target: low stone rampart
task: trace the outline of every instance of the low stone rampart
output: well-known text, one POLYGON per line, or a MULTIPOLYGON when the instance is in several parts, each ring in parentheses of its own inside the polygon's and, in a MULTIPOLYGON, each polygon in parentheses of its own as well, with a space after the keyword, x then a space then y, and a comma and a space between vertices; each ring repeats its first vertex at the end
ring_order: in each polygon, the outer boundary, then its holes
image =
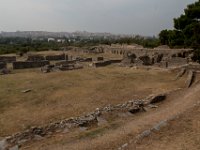
POLYGON ((175 67, 184 65, 188 64, 188 60, 185 58, 178 57, 174 57, 172 58, 167 60, 168 62, 168 67, 175 67))
POLYGON ((94 67, 103 67, 111 64, 111 61, 109 60, 105 61, 103 61, 93 62, 92 65, 94 67))
POLYGON ((2 62, 11 63, 16 61, 16 57, 14 56, 0 56, 0 62, 2 62))
POLYGON ((49 55, 45 56, 45 59, 49 61, 53 61, 64 60, 68 60, 68 55, 62 54, 58 55, 49 55))
POLYGON ((58 66, 65 65, 72 64, 76 63, 76 60, 67 60, 69 61, 65 60, 67 61, 61 61, 56 63, 55 65, 58 66))
POLYGON ((50 61, 20 61, 16 62, 13 62, 13 69, 21 69, 36 68, 43 67, 43 66, 51 64, 48 62, 50 61))
POLYGON ((93 61, 103 61, 104 59, 104 57, 96 57, 98 58, 93 58, 93 61))
POLYGON ((27 61, 44 61, 45 59, 45 57, 40 55, 30 55, 29 57, 28 55, 27 61))

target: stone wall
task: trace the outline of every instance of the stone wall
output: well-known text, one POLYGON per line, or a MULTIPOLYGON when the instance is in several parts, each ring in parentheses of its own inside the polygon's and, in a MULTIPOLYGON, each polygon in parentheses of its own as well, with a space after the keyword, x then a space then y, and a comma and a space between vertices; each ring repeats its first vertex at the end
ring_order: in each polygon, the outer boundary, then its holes
POLYGON ((40 55, 30 55, 29 57, 28 55, 27 61, 44 61, 45 59, 45 57, 40 55))
POLYGON ((111 62, 112 61, 109 60, 105 61, 93 62, 92 65, 94 67, 103 67, 111 64, 111 62))
POLYGON ((88 48, 75 49, 75 52, 79 52, 93 54, 97 54, 104 53, 104 47, 98 46, 94 47, 92 47, 88 49, 88 48))
POLYGON ((46 138, 53 135, 54 134, 59 131, 64 131, 62 130, 68 129, 70 133, 71 132, 75 129, 81 127, 89 127, 94 125, 98 125, 99 120, 99 116, 100 117, 107 114, 125 112, 130 112, 131 114, 135 114, 144 111, 144 106, 145 101, 141 100, 132 100, 122 104, 113 105, 109 105, 102 108, 98 108, 92 112, 90 112, 85 115, 84 115, 77 117, 73 117, 56 122, 48 124, 44 126, 32 127, 31 128, 21 132, 17 133, 5 138, 3 141, 0 141, 1 143, 5 142, 4 144, 4 148, 7 149, 16 145, 21 144, 28 142, 33 141, 37 139, 36 137, 46 138))
POLYGON ((55 64, 56 66, 65 65, 72 64, 76 63, 76 60, 69 60, 71 61, 67 60, 69 61, 62 61, 58 62, 55 64))
POLYGON ((189 70, 193 70, 200 71, 200 65, 196 64, 197 65, 193 64, 195 65, 189 65, 185 66, 185 69, 189 70))
POLYGON ((155 53, 152 58, 152 62, 153 64, 156 63, 160 63, 161 62, 163 58, 163 54, 161 54, 155 53))
POLYGON ((188 64, 188 60, 185 58, 177 57, 172 57, 174 58, 170 58, 168 61, 168 67, 175 67, 184 65, 188 64))
POLYGON ((121 63, 122 61, 122 59, 111 59, 110 62, 113 63, 121 63))
POLYGON ((92 58, 90 57, 86 58, 83 58, 78 61, 82 62, 92 62, 92 58))
POLYGON ((75 70, 79 69, 83 69, 83 66, 79 64, 67 64, 59 66, 59 69, 62 71, 75 70))
POLYGON ((97 54, 100 53, 104 53, 104 48, 102 47, 94 47, 90 49, 89 52, 89 53, 93 53, 97 54))
POLYGON ((0 62, 0 69, 8 68, 7 67, 7 63, 5 62, 0 62))
POLYGON ((16 61, 16 57, 14 56, 0 56, 0 62, 5 62, 9 63, 14 62, 16 61))
POLYGON ((130 65, 130 64, 135 62, 135 59, 138 57, 133 53, 126 53, 125 52, 124 57, 122 61, 123 64, 126 65, 130 65))
POLYGON ((162 61, 159 63, 155 63, 154 66, 164 68, 168 68, 168 62, 166 61, 162 61))
POLYGON ((98 58, 93 58, 93 61, 103 61, 104 59, 104 57, 96 57, 98 58))
POLYGON ((22 62, 24 61, 20 61, 16 62, 13 62, 13 69, 22 69, 33 68, 37 68, 42 67, 46 65, 49 65, 50 64, 49 61, 30 61, 22 62))
POLYGON ((132 49, 128 48, 124 47, 126 48, 120 47, 122 48, 115 48, 109 47, 111 48, 107 48, 106 50, 113 54, 123 55, 127 53, 135 53, 137 57, 144 56, 142 55, 147 55, 151 57, 156 53, 159 54, 163 54, 163 56, 171 56, 173 55, 177 57, 184 57, 182 58, 189 56, 192 52, 193 54, 193 50, 191 49, 154 49, 140 48, 136 48, 132 49))
POLYGON ((152 59, 147 55, 143 55, 145 56, 141 56, 138 58, 142 61, 142 65, 152 65, 152 59))
POLYGON ((68 60, 68 55, 62 54, 58 55, 48 55, 44 58, 46 58, 46 60, 50 61, 63 60, 68 60))

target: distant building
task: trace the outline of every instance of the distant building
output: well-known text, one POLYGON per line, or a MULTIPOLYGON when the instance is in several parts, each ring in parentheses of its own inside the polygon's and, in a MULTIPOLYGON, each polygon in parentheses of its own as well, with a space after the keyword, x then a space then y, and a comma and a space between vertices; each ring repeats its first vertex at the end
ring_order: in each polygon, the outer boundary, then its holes
POLYGON ((57 39, 57 42, 60 43, 64 43, 65 41, 65 39, 57 39))
POLYGON ((55 41, 55 38, 48 38, 48 42, 55 41))

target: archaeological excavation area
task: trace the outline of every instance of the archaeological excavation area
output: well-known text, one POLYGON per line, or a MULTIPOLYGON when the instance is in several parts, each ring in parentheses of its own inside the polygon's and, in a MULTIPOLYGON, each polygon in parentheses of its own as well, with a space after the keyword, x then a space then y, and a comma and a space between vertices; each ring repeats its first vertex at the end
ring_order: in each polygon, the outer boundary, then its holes
POLYGON ((192 149, 196 150, 200 149, 200 137, 199 122, 200 118, 199 114, 200 96, 200 65, 192 61, 193 49, 171 49, 165 46, 161 46, 154 49, 147 49, 137 45, 113 45, 109 46, 101 45, 100 46, 77 48, 79 47, 71 47, 64 51, 54 51, 32 52, 25 53, 21 55, 12 54, 0 56, 0 150, 50 150, 95 150, 110 150, 114 149, 118 150, 151 149, 155 150, 166 149, 192 149))

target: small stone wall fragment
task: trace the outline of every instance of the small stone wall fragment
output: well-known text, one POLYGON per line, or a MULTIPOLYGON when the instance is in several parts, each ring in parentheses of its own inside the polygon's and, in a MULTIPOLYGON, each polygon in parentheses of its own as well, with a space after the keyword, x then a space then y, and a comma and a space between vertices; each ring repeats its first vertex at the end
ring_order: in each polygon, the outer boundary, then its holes
POLYGON ((186 87, 189 88, 190 88, 193 83, 195 76, 195 75, 194 71, 190 70, 188 73, 188 76, 186 82, 186 87))
POLYGON ((93 61, 103 61, 104 59, 104 57, 96 57, 98 58, 93 58, 93 61))
POLYGON ((111 64, 111 61, 108 60, 106 61, 93 62, 92 65, 94 67, 103 67, 111 64))
POLYGON ((64 60, 68 60, 68 55, 62 54, 60 55, 48 55, 44 58, 46 58, 46 60, 51 61, 64 60))
POLYGON ((28 55, 27 61, 44 61, 45 60, 44 56, 38 55, 30 55, 29 57, 28 55))
POLYGON ((176 79, 180 78, 186 73, 186 69, 184 68, 182 68, 180 72, 177 74, 176 79))
POLYGON ((46 65, 49 65, 50 64, 49 61, 30 61, 22 62, 24 61, 20 61, 16 62, 13 62, 13 69, 22 69, 33 68, 37 68, 42 67, 46 65))
POLYGON ((16 57, 14 56, 0 56, 0 62, 4 62, 11 63, 16 61, 16 57))
POLYGON ((5 62, 0 62, 0 69, 8 68, 7 67, 7 63, 5 62))

